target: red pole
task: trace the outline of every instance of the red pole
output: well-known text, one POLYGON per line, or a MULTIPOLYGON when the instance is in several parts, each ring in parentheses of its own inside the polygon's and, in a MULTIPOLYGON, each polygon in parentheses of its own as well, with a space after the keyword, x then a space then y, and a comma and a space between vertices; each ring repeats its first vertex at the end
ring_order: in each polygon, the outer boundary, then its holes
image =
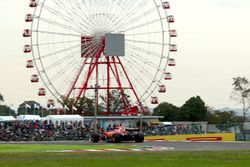
POLYGON ((106 57, 107 61, 107 114, 109 117, 110 113, 110 67, 109 69, 110 65, 109 57, 106 57))

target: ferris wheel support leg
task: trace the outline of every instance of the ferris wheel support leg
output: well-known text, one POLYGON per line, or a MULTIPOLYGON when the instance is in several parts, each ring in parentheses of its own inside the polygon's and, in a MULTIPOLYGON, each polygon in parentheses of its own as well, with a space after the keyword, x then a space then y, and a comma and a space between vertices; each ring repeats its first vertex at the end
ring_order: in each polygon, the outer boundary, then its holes
POLYGON ((117 82, 118 82, 119 88, 121 92, 123 101, 124 101, 125 106, 125 110, 127 110, 127 107, 130 107, 129 103, 124 93, 124 89, 123 91, 121 81, 120 79, 116 64, 117 63, 114 57, 115 56, 112 57, 113 61, 115 70, 117 82))
POLYGON ((120 64, 125 75, 127 79, 134 94, 141 109, 140 112, 140 132, 142 132, 142 115, 144 111, 141 101, 140 101, 138 96, 129 78, 124 67, 119 58, 120 57, 117 57, 118 61, 120 64))
MULTIPOLYGON (((110 71, 111 71, 117 82, 118 84, 118 82, 115 71, 111 65, 111 63, 114 64, 114 62, 110 62, 110 59, 111 58, 106 58, 109 56, 105 56, 105 57, 107 60, 107 62, 109 61, 109 63, 107 63, 107 65, 108 67, 106 68, 109 68, 109 79, 110 77, 110 71)), ((110 84, 110 78, 109 80, 109 86, 110 84)), ((126 104, 124 100, 123 99, 124 104, 126 104)), ((111 113, 109 110, 109 115, 111 114, 111 113)), ((122 91, 119 87, 118 89, 122 91)), ((109 94, 109 99, 110 97, 110 92, 109 94)), ((110 104, 110 98, 109 100, 109 104, 110 104)), ((109 108, 110 111, 110 105, 109 108)))
POLYGON ((90 77, 93 72, 95 68, 98 63, 98 59, 100 58, 101 53, 98 53, 96 57, 95 55, 95 59, 96 59, 94 63, 92 63, 89 67, 88 73, 85 81, 83 84, 83 85, 80 90, 77 97, 77 101, 81 96, 83 94, 85 94, 86 89, 88 85, 88 80, 89 82, 90 77))
POLYGON ((107 61, 107 114, 109 117, 110 113, 110 58, 108 57, 106 57, 107 61))
POLYGON ((79 70, 80 71, 78 71, 76 76, 77 76, 73 82, 71 86, 69 91, 65 97, 67 100, 69 98, 71 94, 74 89, 77 82, 81 74, 86 63, 88 59, 88 56, 83 62, 79 70))

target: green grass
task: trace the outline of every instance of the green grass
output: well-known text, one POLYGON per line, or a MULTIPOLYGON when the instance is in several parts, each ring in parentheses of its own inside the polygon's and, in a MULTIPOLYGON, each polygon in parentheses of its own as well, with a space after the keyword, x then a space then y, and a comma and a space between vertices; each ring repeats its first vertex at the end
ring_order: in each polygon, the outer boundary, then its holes
POLYGON ((249 167, 250 161, 250 151, 246 151, 242 152, 238 151, 226 152, 176 152, 171 151, 167 152, 152 152, 136 153, 132 152, 128 153, 119 153, 115 152, 103 153, 29 153, 0 153, 0 167, 32 167, 30 166, 38 167, 64 167, 79 166, 88 167, 92 166, 97 167, 131 167, 129 166, 138 167, 163 167, 167 166, 172 167, 238 167, 249 167))
POLYGON ((181 167, 249 167, 250 161, 250 151, 176 151, 154 152, 103 152, 95 153, 91 152, 65 153, 61 153, 44 152, 47 150, 70 150, 94 149, 117 148, 136 148, 136 146, 131 146, 123 144, 115 145, 111 144, 103 145, 47 145, 31 144, 27 145, 11 144, 2 144, 0 147, 0 167, 70 167, 74 166, 91 167, 131 167, 181 167))
POLYGON ((58 145, 40 144, 1 144, 0 147, 0 153, 5 152, 5 153, 10 152, 44 152, 54 150, 76 150, 95 149, 117 149, 134 148, 138 148, 137 146, 125 145, 120 145, 122 144, 117 145, 113 144, 99 145, 58 145))

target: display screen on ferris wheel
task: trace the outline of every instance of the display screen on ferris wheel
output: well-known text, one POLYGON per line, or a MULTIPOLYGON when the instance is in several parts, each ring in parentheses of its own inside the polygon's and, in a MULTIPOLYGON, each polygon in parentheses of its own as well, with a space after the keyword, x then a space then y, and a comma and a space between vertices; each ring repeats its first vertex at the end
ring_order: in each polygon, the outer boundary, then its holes
POLYGON ((23 32, 25 43, 23 52, 27 55, 26 68, 31 71, 31 83, 37 85, 38 95, 43 98, 47 98, 50 103, 55 99, 62 103, 66 99, 73 99, 77 100, 86 97, 90 99, 98 99, 99 104, 103 106, 104 110, 109 114, 114 105, 112 99, 114 94, 118 92, 120 99, 124 104, 122 113, 129 113, 131 108, 142 108, 148 104, 158 104, 160 100, 161 94, 167 92, 167 82, 172 79, 172 67, 176 65, 175 59, 177 50, 177 46, 175 40, 177 36, 177 32, 174 27, 175 18, 172 14, 171 6, 169 1, 157 0, 71 0, 27 0, 29 9, 25 17, 27 27, 23 32))

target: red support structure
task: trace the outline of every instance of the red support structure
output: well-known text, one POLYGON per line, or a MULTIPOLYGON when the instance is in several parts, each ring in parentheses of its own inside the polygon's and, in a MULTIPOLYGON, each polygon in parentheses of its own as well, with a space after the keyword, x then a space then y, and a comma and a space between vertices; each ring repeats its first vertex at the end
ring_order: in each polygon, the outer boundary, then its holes
POLYGON ((110 104, 111 106, 111 97, 110 90, 118 90, 121 94, 121 99, 124 104, 124 109, 118 113, 122 114, 126 114, 128 115, 132 113, 134 114, 138 113, 138 106, 140 106, 143 113, 144 111, 142 104, 128 75, 119 57, 117 56, 106 56, 104 52, 105 48, 105 41, 103 36, 96 46, 92 46, 94 38, 90 37, 89 36, 87 41, 83 36, 81 39, 84 46, 80 48, 83 49, 81 57, 84 59, 79 69, 76 74, 76 76, 71 85, 69 90, 65 96, 66 99, 70 98, 73 90, 78 89, 75 104, 83 96, 85 96, 87 90, 95 90, 96 107, 98 104, 98 97, 99 95, 98 90, 105 90, 106 94, 106 110, 107 108, 106 115, 108 116, 112 114, 110 104), (98 81, 99 79, 99 65, 107 66, 103 69, 106 69, 105 76, 106 74, 106 82, 100 86, 98 81), (124 91, 129 89, 135 97, 138 104, 132 107, 124 91), (95 87, 90 86, 90 80, 95 74, 95 87), (125 78, 121 77, 121 73, 125 75, 125 78), (81 77, 83 80, 83 82, 80 81, 81 77), (124 86, 126 82, 126 86, 124 86), (113 78, 114 82, 112 80, 113 78))
POLYGON ((90 77, 92 74, 97 64, 96 62, 98 61, 99 57, 94 58, 96 59, 95 63, 91 64, 89 67, 89 69, 86 77, 84 81, 83 85, 78 94, 77 99, 79 99, 83 93, 84 94, 85 94, 86 88, 87 88, 90 77))
POLYGON ((114 63, 115 61, 114 66, 116 75, 116 79, 118 83, 119 88, 121 92, 122 98, 125 106, 125 110, 128 110, 126 109, 130 108, 129 102, 128 101, 126 97, 125 96, 124 91, 122 87, 121 81, 119 75, 116 64, 117 63, 113 55, 112 58, 114 63))
POLYGON ((117 58, 119 62, 126 77, 128 81, 135 96, 139 105, 141 108, 142 112, 144 112, 144 111, 141 101, 140 102, 139 97, 136 92, 127 74, 125 69, 120 60, 118 56, 117 58))
POLYGON ((70 89, 65 97, 67 99, 68 99, 74 89, 77 82, 81 74, 86 63, 88 59, 87 57, 83 62, 82 65, 79 70, 77 74, 76 78, 73 82, 71 87, 70 88, 70 89))
POLYGON ((107 115, 110 115, 110 57, 106 57, 107 61, 107 115))

